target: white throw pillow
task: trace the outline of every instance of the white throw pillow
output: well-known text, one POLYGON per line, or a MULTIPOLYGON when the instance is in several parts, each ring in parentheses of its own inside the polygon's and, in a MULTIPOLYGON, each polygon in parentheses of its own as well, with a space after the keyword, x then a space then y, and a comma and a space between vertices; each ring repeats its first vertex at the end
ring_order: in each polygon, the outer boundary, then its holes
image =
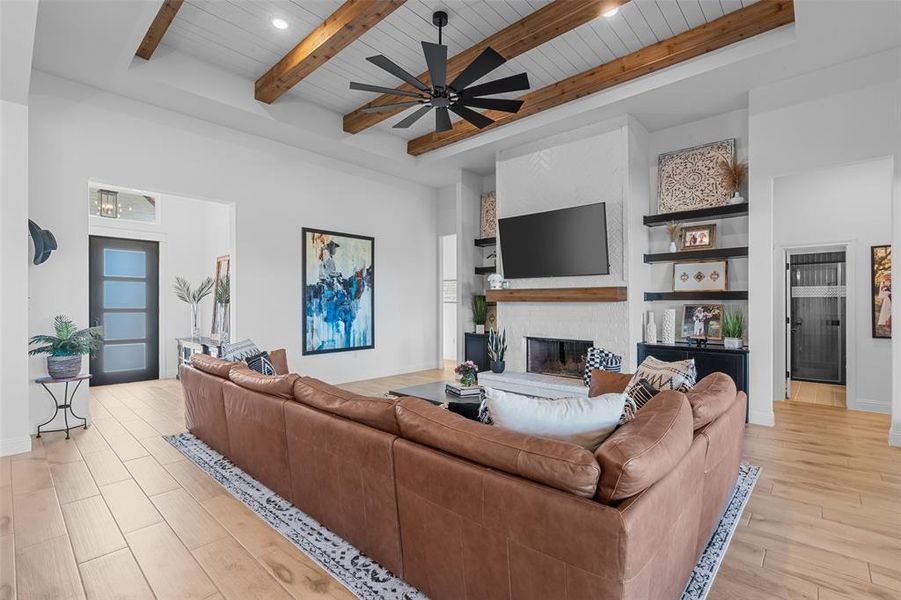
POLYGON ((612 393, 590 398, 576 398, 552 399, 536 398, 485 387, 487 409, 494 425, 521 433, 572 442, 593 452, 612 433, 619 423, 626 399, 626 394, 612 393))

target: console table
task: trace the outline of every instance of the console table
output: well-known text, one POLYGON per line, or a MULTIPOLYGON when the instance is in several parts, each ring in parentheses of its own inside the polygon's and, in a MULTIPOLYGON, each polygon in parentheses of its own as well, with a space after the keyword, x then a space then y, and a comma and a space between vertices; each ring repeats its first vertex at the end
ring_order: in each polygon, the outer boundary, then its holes
POLYGON ((196 338, 177 338, 178 352, 178 365, 176 375, 178 379, 182 365, 191 365, 191 356, 195 353, 200 353, 210 355, 214 357, 219 358, 221 354, 222 343, 214 338, 204 337, 196 338))
POLYGON ((687 343, 677 343, 673 345, 659 344, 647 344, 642 342, 637 345, 637 361, 639 365, 646 357, 651 356, 663 361, 672 362, 694 358, 699 380, 709 374, 715 372, 722 372, 733 378, 739 391, 749 394, 749 371, 748 360, 749 352, 748 348, 736 349, 727 349, 723 346, 711 345, 700 347, 687 343))

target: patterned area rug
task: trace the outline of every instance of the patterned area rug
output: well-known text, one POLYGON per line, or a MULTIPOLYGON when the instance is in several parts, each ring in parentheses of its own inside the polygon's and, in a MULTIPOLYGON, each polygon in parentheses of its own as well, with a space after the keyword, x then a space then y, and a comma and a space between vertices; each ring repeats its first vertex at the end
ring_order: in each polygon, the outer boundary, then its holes
MULTIPOLYGON (((301 551, 321 566, 361 600, 427 600, 426 596, 402 580, 263 485, 235 466, 226 458, 189 433, 181 433, 164 438, 172 445, 291 542, 301 551)), ((745 506, 757 481, 760 467, 742 463, 733 495, 719 524, 693 572, 681 600, 705 600, 745 506)))

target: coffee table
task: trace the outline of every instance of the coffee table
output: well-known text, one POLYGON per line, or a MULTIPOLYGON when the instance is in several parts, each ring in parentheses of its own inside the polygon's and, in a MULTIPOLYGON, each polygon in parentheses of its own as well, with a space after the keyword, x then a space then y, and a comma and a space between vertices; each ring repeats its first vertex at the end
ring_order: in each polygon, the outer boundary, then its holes
POLYGON ((466 397, 457 396, 447 392, 446 387, 447 382, 443 381, 439 381, 407 387, 391 389, 389 393, 396 396, 406 396, 419 398, 436 405, 442 405, 447 403, 476 404, 480 404, 481 400, 480 396, 466 397))

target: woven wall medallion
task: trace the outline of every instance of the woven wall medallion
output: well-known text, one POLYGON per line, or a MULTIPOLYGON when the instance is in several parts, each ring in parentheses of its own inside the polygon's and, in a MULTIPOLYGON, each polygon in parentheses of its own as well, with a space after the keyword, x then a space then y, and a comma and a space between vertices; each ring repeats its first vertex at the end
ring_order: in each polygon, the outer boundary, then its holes
POLYGON ((735 150, 735 139, 729 139, 659 155, 658 160, 658 214, 726 205, 732 192, 726 187, 720 168, 722 161, 730 162, 734 160, 735 150))

